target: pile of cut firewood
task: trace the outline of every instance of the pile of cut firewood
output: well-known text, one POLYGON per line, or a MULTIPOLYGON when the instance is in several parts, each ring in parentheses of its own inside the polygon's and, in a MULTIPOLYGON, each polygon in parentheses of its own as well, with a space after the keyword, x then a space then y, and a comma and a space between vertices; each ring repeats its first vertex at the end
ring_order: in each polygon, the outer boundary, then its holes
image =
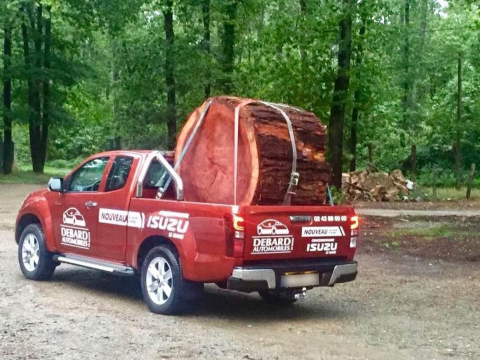
POLYGON ((390 173, 382 172, 378 172, 371 169, 360 170, 349 173, 344 173, 342 177, 343 182, 342 187, 343 192, 346 196, 347 200, 352 201, 396 201, 409 196, 409 190, 407 185, 409 181, 405 178, 400 170, 395 170, 390 173))

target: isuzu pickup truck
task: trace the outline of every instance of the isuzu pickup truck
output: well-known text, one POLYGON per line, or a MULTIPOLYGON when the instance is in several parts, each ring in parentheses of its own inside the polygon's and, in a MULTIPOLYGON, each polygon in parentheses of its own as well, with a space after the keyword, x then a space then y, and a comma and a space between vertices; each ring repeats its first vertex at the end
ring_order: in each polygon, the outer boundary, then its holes
POLYGON ((307 290, 320 286, 329 286, 354 280, 357 274, 357 263, 354 258, 358 233, 358 218, 351 207, 322 205, 316 206, 243 206, 188 202, 183 199, 184 184, 172 166, 173 154, 156 151, 113 151, 92 155, 63 178, 51 178, 47 189, 31 193, 24 202, 17 217, 15 238, 18 245, 18 258, 21 271, 27 279, 45 280, 50 278, 59 264, 66 263, 126 276, 139 275, 144 300, 152 312, 164 314, 175 314, 191 301, 202 296, 204 283, 215 283, 222 288, 246 292, 258 292, 265 301, 289 304, 304 296, 307 290))

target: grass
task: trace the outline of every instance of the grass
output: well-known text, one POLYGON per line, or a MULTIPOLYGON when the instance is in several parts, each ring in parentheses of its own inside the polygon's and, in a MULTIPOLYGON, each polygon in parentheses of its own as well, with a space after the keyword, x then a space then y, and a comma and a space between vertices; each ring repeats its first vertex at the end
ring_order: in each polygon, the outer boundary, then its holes
POLYGON ((34 173, 29 166, 25 165, 20 165, 18 170, 14 171, 10 174, 6 175, 0 173, 0 183, 7 184, 47 184, 51 177, 62 177, 68 173, 71 169, 60 169, 56 168, 46 165, 44 169, 44 173, 40 174, 34 173))
MULTIPOLYGON (((437 187, 437 195, 435 200, 433 197, 433 187, 422 187, 414 192, 423 194, 425 196, 426 194, 429 201, 441 201, 456 200, 454 201, 461 200, 466 200, 466 196, 467 188, 463 187, 458 190, 454 187, 437 187)), ((472 188, 471 195, 471 200, 480 201, 480 189, 476 188, 472 188)))
POLYGON ((442 226, 430 227, 426 227, 403 229, 388 230, 385 235, 390 238, 401 238, 405 236, 411 236, 420 237, 424 240, 429 241, 439 237, 452 237, 454 233, 452 229, 447 225, 440 225, 442 226))

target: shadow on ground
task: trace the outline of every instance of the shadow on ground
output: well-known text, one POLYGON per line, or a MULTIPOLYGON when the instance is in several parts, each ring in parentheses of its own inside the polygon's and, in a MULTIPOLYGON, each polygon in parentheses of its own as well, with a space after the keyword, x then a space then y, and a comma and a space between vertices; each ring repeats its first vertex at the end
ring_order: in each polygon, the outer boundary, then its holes
MULTIPOLYGON (((247 321, 278 321, 298 319, 324 319, 356 317, 360 309, 347 309, 340 307, 337 301, 319 296, 320 289, 315 289, 306 293, 316 296, 312 301, 299 301, 294 305, 284 306, 265 303, 257 293, 248 294, 220 289, 214 285, 209 284, 205 286, 204 299, 189 303, 187 310, 182 313, 183 317, 220 318, 247 321)), ((93 270, 69 268, 63 269, 58 268, 51 281, 57 284, 62 284, 83 295, 92 297, 99 296, 109 302, 109 298, 130 302, 127 306, 135 307, 140 306, 142 311, 148 311, 143 302, 139 277, 121 277, 93 270)))

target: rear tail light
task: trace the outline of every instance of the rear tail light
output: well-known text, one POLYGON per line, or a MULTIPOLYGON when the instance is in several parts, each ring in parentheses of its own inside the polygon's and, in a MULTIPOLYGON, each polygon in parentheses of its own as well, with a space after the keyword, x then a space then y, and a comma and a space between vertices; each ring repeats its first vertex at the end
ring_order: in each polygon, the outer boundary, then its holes
POLYGON ((350 227, 351 231, 350 244, 350 248, 355 248, 356 246, 358 234, 359 220, 359 219, 357 215, 351 217, 351 223, 350 227))
POLYGON ((359 219, 357 215, 351 217, 351 224, 350 229, 353 230, 358 228, 359 226, 359 219))
POLYGON ((225 228, 226 238, 226 256, 233 257, 242 257, 244 251, 245 225, 245 221, 243 217, 233 214, 226 214, 224 217, 225 228))

